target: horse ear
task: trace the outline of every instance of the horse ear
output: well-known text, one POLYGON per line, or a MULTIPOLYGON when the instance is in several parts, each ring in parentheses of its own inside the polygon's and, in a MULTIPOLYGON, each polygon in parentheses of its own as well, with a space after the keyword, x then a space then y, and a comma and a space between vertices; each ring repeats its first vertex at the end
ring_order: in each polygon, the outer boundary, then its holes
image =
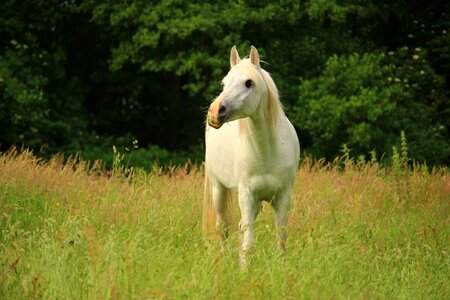
POLYGON ((250 60, 252 64, 259 68, 260 66, 260 62, 259 55, 257 49, 253 46, 251 46, 250 56, 250 60))
POLYGON ((231 68, 238 64, 240 61, 241 60, 238 53, 236 46, 235 45, 231 48, 230 57, 230 66, 231 68))

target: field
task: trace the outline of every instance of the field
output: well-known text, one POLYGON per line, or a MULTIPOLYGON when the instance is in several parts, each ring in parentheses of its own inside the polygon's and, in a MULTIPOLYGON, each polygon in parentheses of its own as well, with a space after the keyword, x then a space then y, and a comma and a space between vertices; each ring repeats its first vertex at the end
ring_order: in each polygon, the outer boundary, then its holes
POLYGON ((447 169, 429 170, 424 166, 382 168, 376 163, 358 163, 348 160, 327 164, 306 160, 301 164, 296 181, 288 232, 287 251, 284 255, 277 250, 272 212, 269 206, 265 206, 256 224, 256 247, 246 268, 240 266, 238 256, 238 232, 235 225, 223 253, 216 241, 206 242, 202 230, 203 169, 188 166, 163 172, 155 168, 152 172, 134 171, 126 176, 120 167, 108 172, 97 166, 71 160, 65 163, 60 155, 47 162, 40 161, 29 152, 11 152, 0 154, 0 299, 40 298, 47 299, 216 299, 450 299, 450 179, 447 169))

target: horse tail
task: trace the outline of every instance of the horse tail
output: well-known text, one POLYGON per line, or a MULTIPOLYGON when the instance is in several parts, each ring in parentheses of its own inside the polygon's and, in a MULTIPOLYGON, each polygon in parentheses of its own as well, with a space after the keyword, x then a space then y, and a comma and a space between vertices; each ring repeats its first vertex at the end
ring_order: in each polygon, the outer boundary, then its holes
POLYGON ((204 233, 208 236, 213 236, 215 232, 215 226, 217 215, 217 214, 213 206, 212 199, 212 190, 211 183, 209 178, 206 174, 205 177, 204 191, 203 208, 203 229, 204 233))
MULTIPOLYGON (((208 176, 205 174, 204 194, 203 205, 203 230, 207 237, 216 237, 216 227, 217 213, 214 207, 212 199, 212 189, 211 182, 208 176)), ((233 206, 232 192, 229 190, 227 193, 225 219, 226 224, 231 224, 232 216, 232 204, 233 206)))

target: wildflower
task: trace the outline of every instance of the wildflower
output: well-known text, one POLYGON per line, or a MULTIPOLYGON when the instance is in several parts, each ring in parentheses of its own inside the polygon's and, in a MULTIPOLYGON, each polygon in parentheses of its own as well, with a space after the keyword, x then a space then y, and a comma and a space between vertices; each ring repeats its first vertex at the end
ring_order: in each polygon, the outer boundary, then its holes
POLYGON ((395 82, 399 82, 402 81, 398 78, 395 78, 394 80, 395 82))
POLYGON ((419 55, 416 54, 411 57, 415 60, 419 59, 419 55))
POLYGON ((414 51, 420 52, 421 50, 422 49, 418 47, 414 49, 416 50, 414 51))
POLYGON ((408 34, 408 38, 413 38, 413 35, 412 34, 408 34))
POLYGON ((390 77, 387 78, 388 81, 392 81, 392 78, 390 77))
POLYGON ((422 75, 426 74, 425 73, 424 70, 420 70, 419 74, 420 73, 422 75))
POLYGON ((442 33, 445 34, 448 32, 445 30, 443 30, 442 33))
POLYGON ((389 51, 388 54, 388 55, 392 55, 390 56, 394 55, 394 52, 393 51, 389 51))

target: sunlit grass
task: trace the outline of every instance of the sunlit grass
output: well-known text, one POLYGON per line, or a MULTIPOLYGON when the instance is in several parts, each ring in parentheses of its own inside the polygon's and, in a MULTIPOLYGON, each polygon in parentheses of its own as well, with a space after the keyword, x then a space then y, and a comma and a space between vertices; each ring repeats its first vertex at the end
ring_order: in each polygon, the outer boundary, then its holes
POLYGON ((107 173, 98 165, 89 166, 72 159, 65 163, 60 155, 47 162, 40 161, 29 152, 13 152, 0 155, 0 298, 89 299, 217 298, 236 299, 361 298, 450 299, 450 217, 450 182, 448 173, 445 169, 431 171, 419 166, 409 169, 393 170, 380 167, 375 163, 338 162, 326 165, 305 160, 299 169, 293 200, 293 207, 289 222, 287 252, 284 256, 276 249, 272 210, 266 204, 256 224, 256 248, 251 258, 251 265, 246 269, 241 268, 238 257, 238 234, 235 226, 222 254, 216 242, 206 246, 201 230, 203 182, 202 168, 180 168, 167 173, 136 171, 127 177, 119 171, 107 173))

